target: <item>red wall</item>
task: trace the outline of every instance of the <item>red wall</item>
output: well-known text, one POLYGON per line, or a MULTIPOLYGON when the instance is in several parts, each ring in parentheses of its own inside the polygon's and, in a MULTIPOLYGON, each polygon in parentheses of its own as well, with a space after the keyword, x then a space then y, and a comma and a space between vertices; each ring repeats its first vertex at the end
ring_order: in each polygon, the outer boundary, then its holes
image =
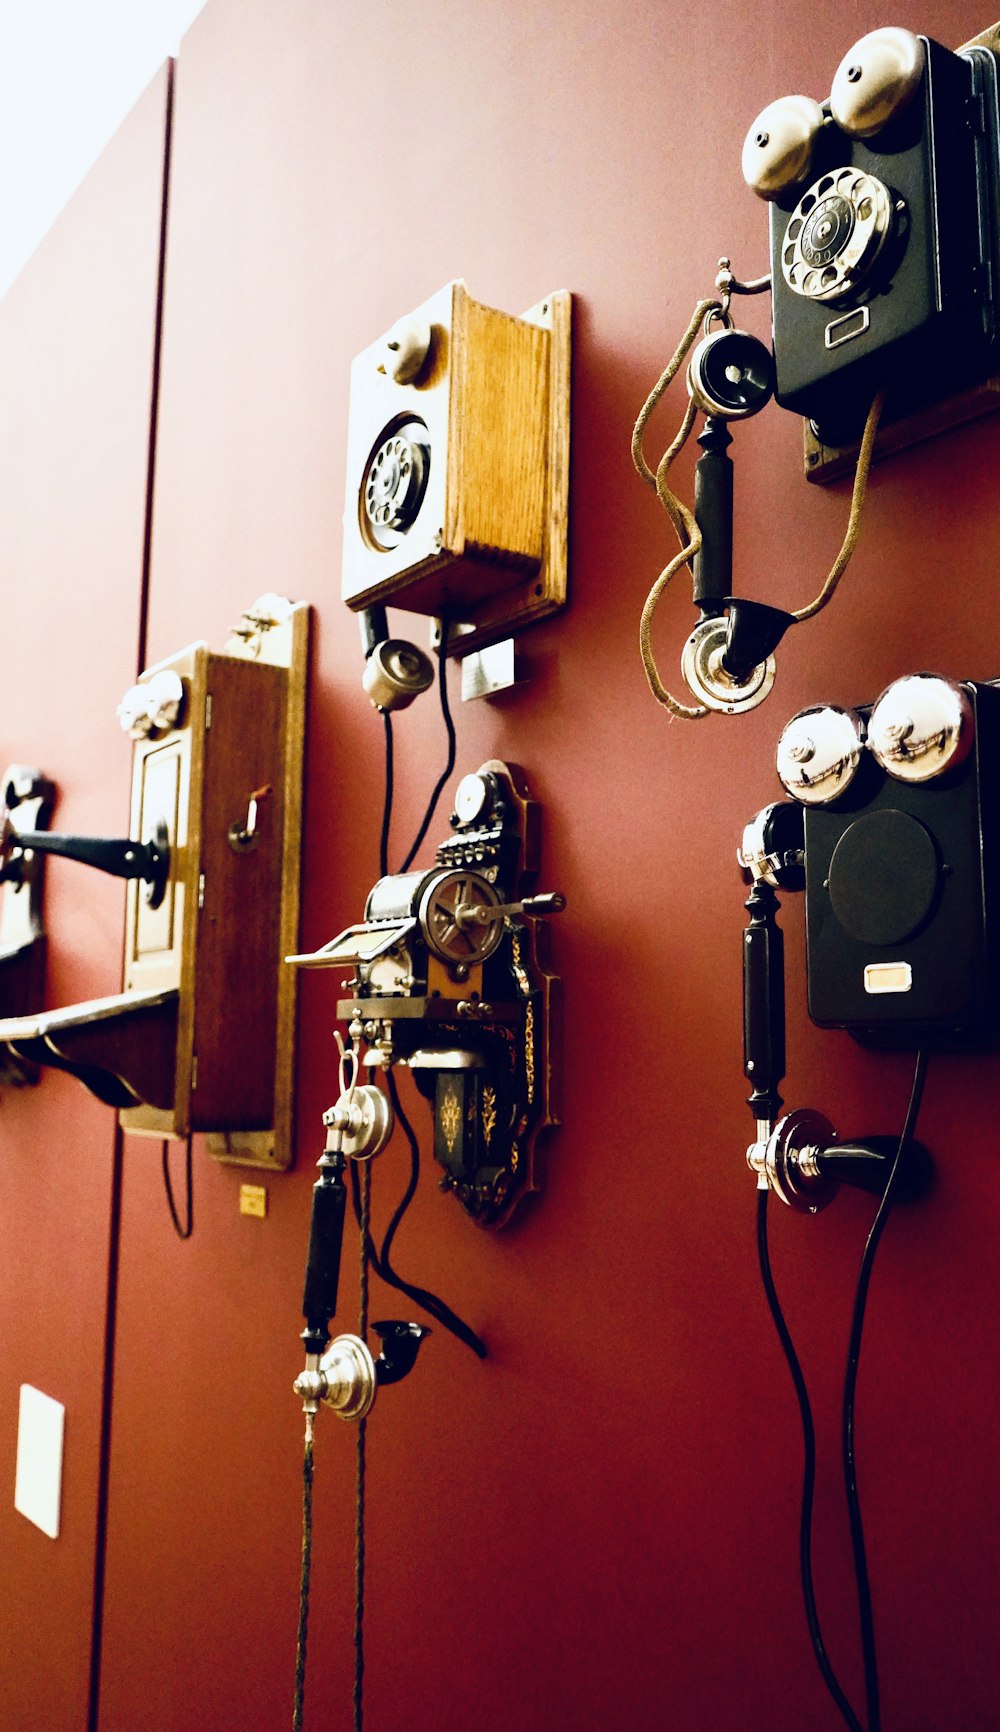
MULTIPOLYGON (((566 991, 565 1124, 549 1145, 547 1193, 509 1233, 486 1237, 438 1194, 430 1164, 397 1246, 403 1272, 443 1293, 490 1341, 486 1365, 437 1329, 409 1382, 382 1397, 369 1429, 368 1724, 371 1730, 805 1732, 839 1725, 808 1653, 795 1564, 800 1448, 793 1397, 758 1287, 740 1043, 742 888, 733 855, 746 817, 777 793, 772 750, 783 721, 806 702, 870 700, 894 675, 930 664, 960 678, 1000 674, 991 578, 1000 543, 991 503, 1000 421, 958 431, 875 472, 861 547, 835 605, 783 647, 773 697, 749 717, 670 724, 648 696, 637 654, 638 614, 671 537, 628 459, 632 420, 724 252, 745 275, 765 268, 766 218, 738 172, 743 132, 765 100, 799 88, 822 97, 850 41, 884 19, 854 4, 825 19, 795 0, 765 9, 551 7, 438 0, 415 15, 286 0, 212 0, 185 42, 178 72, 148 659, 202 636, 217 644, 247 601, 273 587, 316 604, 304 861, 303 944, 316 945, 359 916, 377 868, 382 728, 360 693, 357 625, 338 602, 348 371, 354 352, 456 274, 482 299, 515 312, 565 285, 576 297, 570 611, 523 638, 526 684, 500 702, 460 707, 457 776, 493 755, 520 761, 545 807, 544 886, 566 890, 570 906, 552 936, 566 991)), ((237 1214, 239 1177, 196 1151, 194 1238, 178 1242, 165 1209, 156 1145, 128 1140, 124 1165, 100 1708, 101 1732, 267 1732, 290 1719, 299 1543, 298 1304, 321 1110, 335 1097, 334 983, 315 975, 302 984, 297 1171, 270 1181, 266 1222, 237 1214)), ((892 1220, 875 1271, 859 1390, 859 1450, 888 1732, 1000 1726, 996 1656, 982 1626, 994 1589, 996 1398, 990 1373, 999 1176, 988 1119, 1000 1061, 959 1056, 933 1061, 921 1129, 939 1164, 933 1196, 892 1220)), ((93 1510, 104 1249, 52 1210, 38 1230, 38 1176, 79 1205, 84 1126, 106 1189, 112 1118, 53 1076, 34 1097, 4 1102, 20 1141, 3 1166, 5 1231, 55 1280, 75 1353, 62 1397, 24 1271, 2 1269, 20 1366, 4 1355, 3 1446, 12 1456, 15 1385, 26 1375, 68 1402, 67 1469, 93 1510)), ((851 1294, 872 1204, 846 1195, 820 1219, 775 1221, 774 1264, 816 1393, 822 1464, 815 1549, 821 1606, 837 1668, 861 1698, 846 1525, 836 1469, 839 1395, 851 1294)), ((843 535, 848 490, 803 484, 799 425, 776 409, 736 434, 739 589, 790 607, 813 595, 843 535)), ((353 1434, 326 1415, 318 1423, 309 1725, 350 1724, 353 1434)), ((846 1133, 899 1127, 911 1066, 810 1027, 803 1006, 800 907, 786 907, 790 992, 788 1103, 817 1105, 846 1133)), ((58 1571, 88 1581, 94 1531, 81 1516, 54 1546, 13 1516, 16 1570, 34 1614, 2 1689, 24 1725, 45 1642, 66 1647, 60 1728, 82 1718, 88 1618, 53 1586, 58 1571)), ((96 828, 119 823, 128 784, 119 741, 88 742, 69 693, 40 677, 19 703, 16 754, 38 754, 96 828)), ((63 382, 79 420, 131 453, 149 376, 150 240, 143 261, 102 252, 110 293, 129 299, 115 330, 113 369, 136 403, 63 382)), ((121 606, 63 633, 81 573, 58 563, 52 613, 22 597, 25 637, 76 669, 83 644, 123 687, 132 673, 139 566, 121 577, 121 606)), ((444 754, 437 706, 426 698, 398 723, 394 858, 404 853, 444 754)), ((53 237, 16 291, 37 356, 73 301, 59 249, 87 213, 86 190, 53 237)), ((79 893, 51 903, 54 995, 109 951, 79 893)), ((33 496, 32 569, 51 569, 45 536, 71 532, 44 481, 71 488, 79 453, 68 438, 20 483, 33 496)), ((937 4, 893 19, 956 44, 986 23, 968 4, 937 4)), ((134 527, 138 476, 90 499, 98 546, 134 527)), ((376 1217, 386 1220, 405 1183, 406 1148, 393 1144, 374 1171, 376 1217)), ((680 586, 657 629, 661 661, 672 670, 690 617, 680 586)), ((159 192, 151 143, 142 218, 153 233, 159 192)), ((373 1316, 399 1314, 398 1298, 374 1285, 373 1316)), ((108 155, 91 182, 116 198, 108 155)))
MULTIPOLYGON (((4 696, 0 774, 11 761, 36 764, 58 784, 53 827, 76 833, 127 834, 130 750, 114 711, 139 662, 141 578, 165 84, 160 74, 0 308, 0 568, 4 572, 0 680, 4 696)), ((0 1724, 9 1732, 86 1725, 100 1466, 111 1217, 116 1193, 115 1117, 64 1074, 49 1071, 39 1089, 3 1091, 0 1106, 0 1438, 4 1494, 0 1504, 4 1642, 0 1673, 0 1724), (53 1543, 12 1509, 20 1383, 29 1381, 67 1406, 61 1538, 53 1543)), ((52 860, 46 881, 49 1003, 67 1005, 120 987, 125 886, 94 874, 82 897, 78 866, 52 860)))

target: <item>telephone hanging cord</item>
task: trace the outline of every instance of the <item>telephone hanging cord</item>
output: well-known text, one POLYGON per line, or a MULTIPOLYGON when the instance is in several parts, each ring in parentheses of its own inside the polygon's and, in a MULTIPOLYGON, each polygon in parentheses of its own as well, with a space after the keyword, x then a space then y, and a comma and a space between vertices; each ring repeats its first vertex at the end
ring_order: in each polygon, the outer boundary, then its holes
POLYGON ((714 298, 699 300, 676 350, 644 404, 633 429, 631 450, 633 463, 641 479, 655 491, 660 503, 670 520, 681 545, 679 552, 660 573, 650 591, 642 611, 639 636, 640 653, 645 674, 652 695, 672 716, 681 719, 701 719, 709 713, 707 706, 684 704, 674 697, 664 685, 656 663, 651 641, 652 621, 659 602, 673 578, 684 565, 690 563, 701 548, 702 536, 693 514, 668 487, 666 479, 670 466, 685 444, 691 432, 697 410, 694 400, 690 397, 678 433, 653 472, 643 453, 643 442, 648 422, 656 406, 675 376, 709 314, 722 311, 722 303, 714 298))
POLYGON ((174 1229, 180 1239, 186 1240, 191 1237, 193 1229, 192 1142, 192 1138, 189 1134, 186 1141, 185 1167, 186 1181, 186 1211, 187 1223, 186 1228, 181 1226, 173 1192, 169 1162, 169 1141, 164 1139, 162 1145, 162 1172, 169 1210, 174 1229))
POLYGON ((803 1438, 803 1472, 799 1540, 800 1577, 806 1618, 814 1654, 825 1684, 850 1732, 865 1732, 835 1673, 826 1651, 816 1604, 811 1552, 816 1459, 815 1429, 805 1378, 778 1297, 771 1268, 767 1231, 767 1209, 769 1189, 758 1190, 757 1213, 757 1241, 760 1272, 768 1305, 791 1376, 799 1408, 803 1438))
MULTIPOLYGON (((678 719, 701 719, 710 713, 706 706, 681 704, 664 686, 656 663, 651 640, 653 615, 672 579, 685 564, 689 565, 701 548, 702 536, 692 511, 667 487, 666 474, 690 435, 698 408, 691 397, 677 434, 653 472, 643 453, 643 442, 648 421, 693 344, 701 325, 716 312, 726 316, 726 304, 710 297, 699 301, 675 352, 643 406, 633 431, 631 453, 637 473, 655 492, 681 543, 681 549, 655 580, 643 608, 640 623, 640 653, 647 682, 654 698, 678 719)), ((831 600, 856 548, 876 435, 887 394, 883 390, 876 393, 869 410, 859 452, 847 528, 841 548, 819 592, 812 602, 791 614, 796 624, 815 616, 831 600)))
POLYGON ((307 1429, 303 1461, 302 1536, 298 1625, 297 1632, 292 1732, 302 1732, 304 1704, 310 1588, 312 1536, 312 1497, 314 1472, 312 1427, 307 1429))
POLYGON ((874 444, 887 393, 883 389, 876 393, 867 416, 856 468, 847 530, 841 548, 819 593, 813 601, 792 614, 794 621, 800 623, 814 616, 831 600, 853 554, 860 532, 860 519, 865 498, 874 444))
POLYGON ((447 676, 447 621, 442 618, 440 622, 441 638, 438 647, 438 680, 440 704, 446 732, 448 747, 445 766, 435 785, 416 837, 401 867, 402 874, 408 871, 425 837, 444 787, 453 773, 456 756, 456 733, 449 703, 447 676))
MULTIPOLYGON (((487 1348, 481 1339, 446 1303, 431 1292, 402 1278, 389 1261, 389 1252, 397 1230, 414 1196, 419 1178, 419 1145, 411 1124, 401 1105, 395 1080, 390 1069, 387 1075, 387 1087, 396 1117, 408 1141, 411 1159, 410 1175, 404 1194, 392 1216, 380 1250, 376 1248, 369 1232, 367 1250, 371 1266, 383 1281, 405 1294, 482 1359, 487 1357, 487 1348)), ((353 1206, 356 1220, 360 1223, 361 1215, 360 1189, 355 1163, 351 1163, 350 1174, 353 1206)))
POLYGON ((852 1315, 843 1394, 842 1436, 843 1467, 857 1586, 869 1732, 882 1732, 873 1613, 855 1461, 855 1410, 857 1377, 868 1292, 875 1255, 893 1202, 897 1179, 915 1130, 924 1091, 927 1067, 927 1051, 918 1051, 909 1102, 894 1161, 862 1255, 852 1315))
MULTIPOLYGON (((354 1636, 355 1662, 353 1694, 354 1716, 354 1732, 363 1732, 364 1632, 366 1451, 367 1419, 363 1417, 358 1422, 356 1453, 355 1589, 355 1615, 354 1636)), ((362 1169, 360 1185, 361 1193, 359 1295, 359 1314, 358 1333, 361 1341, 367 1341, 368 1327, 369 1285, 368 1281, 370 1232, 371 1161, 366 1159, 360 1163, 362 1169)))
POLYGON ((393 735, 391 713, 387 710, 381 711, 384 726, 385 766, 383 810, 379 849, 379 867, 380 877, 386 877, 388 873, 388 849, 394 790, 394 768, 393 735))
MULTIPOLYGON (((909 1103, 890 1174, 862 1255, 852 1315, 843 1398, 843 1462, 859 1607, 864 1667, 868 1732, 881 1732, 873 1617, 856 1472, 854 1429, 857 1374, 867 1297, 875 1254, 888 1216, 902 1163, 915 1131, 926 1078, 927 1054, 922 1049, 917 1055, 909 1103)), ((757 1231, 761 1272, 768 1303, 791 1374, 799 1403, 804 1443, 803 1497, 800 1530, 800 1563, 804 1603, 815 1654, 825 1682, 851 1732, 865 1731, 838 1683, 823 1646, 816 1608, 811 1563, 812 1498, 815 1475, 815 1434, 805 1382, 774 1287, 767 1244, 767 1189, 758 1192, 757 1231)))

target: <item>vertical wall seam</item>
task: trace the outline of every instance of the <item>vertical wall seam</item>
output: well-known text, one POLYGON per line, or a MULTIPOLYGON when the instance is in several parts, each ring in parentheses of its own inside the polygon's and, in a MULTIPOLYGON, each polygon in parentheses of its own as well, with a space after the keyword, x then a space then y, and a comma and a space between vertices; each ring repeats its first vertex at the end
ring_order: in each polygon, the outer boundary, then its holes
MULTIPOLYGON (((98 1732, 103 1641, 111 1446, 123 1180, 123 1132, 116 1116, 113 1143, 100 1430, 87 1732, 98 1732)), ((167 62, 158 257, 155 301, 141 571, 135 672, 137 677, 146 664, 148 628, 165 281, 176 61, 167 62)))

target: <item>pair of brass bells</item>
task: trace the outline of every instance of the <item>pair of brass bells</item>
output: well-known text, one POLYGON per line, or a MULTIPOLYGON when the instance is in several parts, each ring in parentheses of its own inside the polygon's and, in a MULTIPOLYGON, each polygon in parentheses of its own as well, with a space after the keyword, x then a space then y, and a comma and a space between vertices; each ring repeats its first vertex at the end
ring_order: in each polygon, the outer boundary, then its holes
MULTIPOLYGON (((848 137, 870 140, 907 108, 919 88, 924 71, 925 51, 922 39, 906 29, 891 27, 873 31, 858 41, 845 56, 835 74, 828 106, 833 121, 848 137)), ((794 95, 778 99, 760 113, 748 132, 742 151, 743 178, 762 199, 774 201, 790 192, 810 178, 816 142, 827 120, 825 108, 808 96, 794 95)))

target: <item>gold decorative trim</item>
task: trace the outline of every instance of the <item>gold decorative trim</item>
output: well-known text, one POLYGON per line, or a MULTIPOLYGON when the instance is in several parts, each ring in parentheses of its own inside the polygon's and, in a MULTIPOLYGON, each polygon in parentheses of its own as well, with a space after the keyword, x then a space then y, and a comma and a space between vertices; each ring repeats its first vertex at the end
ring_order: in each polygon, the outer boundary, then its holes
POLYGON ((444 1093, 438 1115, 450 1156, 454 1153, 455 1145, 461 1124, 462 1114, 460 1101, 455 1087, 451 1084, 444 1093))
POLYGON ((496 1124, 496 1094, 493 1088, 488 1086, 483 1088, 482 1099, 482 1110, 481 1114, 483 1135, 488 1149, 496 1124))

